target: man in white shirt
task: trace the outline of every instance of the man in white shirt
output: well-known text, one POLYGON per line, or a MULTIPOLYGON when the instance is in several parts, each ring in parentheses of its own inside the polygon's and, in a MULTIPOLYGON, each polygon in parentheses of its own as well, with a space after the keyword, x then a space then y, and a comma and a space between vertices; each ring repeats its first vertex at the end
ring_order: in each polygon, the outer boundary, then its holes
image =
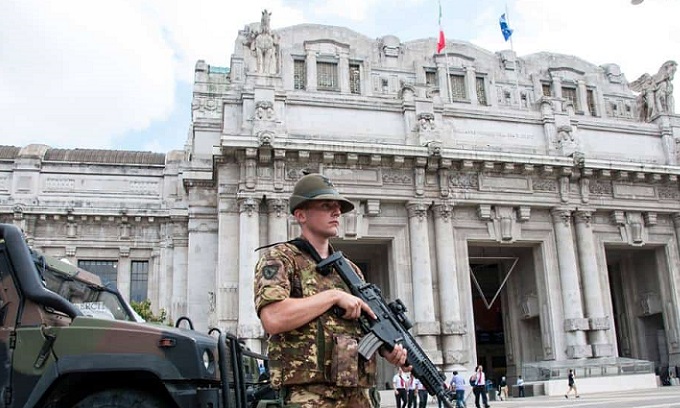
POLYGON ((471 377, 471 380, 474 384, 473 388, 473 392, 475 396, 475 404, 476 408, 480 408, 480 396, 481 396, 485 408, 490 408, 486 392, 486 379, 485 375, 483 371, 483 366, 479 365, 476 370, 475 374, 471 377))
POLYGON ((397 373, 393 378, 393 387, 395 391, 396 404, 396 408, 406 408, 407 402, 407 389, 410 379, 410 374, 403 371, 400 366, 397 373))

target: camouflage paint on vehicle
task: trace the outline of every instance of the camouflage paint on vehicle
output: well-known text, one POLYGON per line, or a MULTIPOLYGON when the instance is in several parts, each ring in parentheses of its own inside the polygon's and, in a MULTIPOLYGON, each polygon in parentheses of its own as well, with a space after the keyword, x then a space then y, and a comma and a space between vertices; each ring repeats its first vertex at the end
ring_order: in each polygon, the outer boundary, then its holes
POLYGON ((219 342, 215 337, 191 330, 160 325, 135 322, 131 314, 121 313, 122 320, 107 319, 85 316, 81 307, 76 307, 70 300, 82 301, 84 305, 96 303, 104 296, 115 295, 122 309, 129 307, 118 293, 102 286, 98 277, 86 271, 29 250, 20 231, 15 226, 0 224, 0 404, 5 407, 72 407, 85 398, 107 406, 120 407, 123 400, 141 399, 146 407, 226 407, 245 408, 247 404, 244 370, 245 353, 234 336, 221 333, 219 342))

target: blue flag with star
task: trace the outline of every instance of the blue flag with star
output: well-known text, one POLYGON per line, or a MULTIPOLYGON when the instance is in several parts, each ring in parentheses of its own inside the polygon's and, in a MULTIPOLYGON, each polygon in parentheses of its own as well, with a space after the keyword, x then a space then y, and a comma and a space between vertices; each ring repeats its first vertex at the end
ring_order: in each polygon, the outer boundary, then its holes
POLYGON ((510 28, 506 19, 506 17, 505 13, 503 14, 502 14, 499 20, 501 31, 504 37, 505 41, 509 40, 514 30, 510 28))

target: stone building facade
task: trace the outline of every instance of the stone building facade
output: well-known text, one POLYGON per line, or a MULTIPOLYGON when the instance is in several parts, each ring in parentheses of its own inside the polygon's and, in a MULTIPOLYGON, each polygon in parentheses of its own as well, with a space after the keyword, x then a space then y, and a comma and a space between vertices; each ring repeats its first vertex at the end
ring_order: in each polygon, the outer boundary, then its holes
MULTIPOLYGON (((345 215, 335 245, 364 269, 368 280, 380 285, 387 300, 401 298, 409 309, 413 334, 435 363, 447 371, 469 369, 482 362, 492 374, 516 377, 537 362, 551 368, 580 367, 595 379, 626 358, 649 361, 657 368, 680 366, 680 216, 679 163, 680 117, 674 114, 672 82, 676 64, 669 60, 657 73, 629 82, 616 64, 598 66, 571 56, 543 52, 518 58, 512 51, 490 52, 467 42, 450 41, 439 55, 434 38, 404 42, 393 35, 372 39, 346 28, 307 24, 275 30, 269 28, 270 13, 263 12, 262 19, 239 30, 229 68, 215 67, 201 61, 196 64, 191 128, 184 150, 165 154, 57 149, 36 145, 0 148, 0 221, 21 224, 33 246, 87 266, 103 260, 115 269, 116 286, 128 297, 143 278, 133 272, 146 265, 146 294, 156 308, 165 308, 173 319, 187 315, 201 331, 213 326, 235 332, 257 350, 265 350, 267 344, 253 305, 253 273, 257 247, 295 237, 299 231, 289 215, 287 197, 304 170, 328 175, 343 194, 355 203, 355 210, 345 215)), ((391 378, 391 367, 382 366, 382 384, 391 378)))

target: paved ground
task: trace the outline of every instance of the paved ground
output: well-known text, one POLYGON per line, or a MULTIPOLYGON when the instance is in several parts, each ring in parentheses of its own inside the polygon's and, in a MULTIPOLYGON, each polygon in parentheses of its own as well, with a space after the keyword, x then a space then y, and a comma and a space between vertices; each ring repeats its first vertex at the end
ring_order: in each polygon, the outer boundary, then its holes
MULTIPOLYGON (((568 400, 563 397, 547 397, 543 396, 524 398, 512 398, 507 401, 490 401, 491 408, 517 408, 522 407, 530 408, 534 407, 559 408, 573 408, 577 407, 592 408, 680 408, 680 386, 671 386, 648 390, 617 393, 583 394, 576 400, 572 395, 568 400)), ((467 408, 474 408, 474 397, 467 398, 467 408)), ((395 407, 394 402, 382 400, 393 405, 382 404, 383 407, 395 407)), ((437 406, 436 402, 429 401, 428 408, 437 406)))

